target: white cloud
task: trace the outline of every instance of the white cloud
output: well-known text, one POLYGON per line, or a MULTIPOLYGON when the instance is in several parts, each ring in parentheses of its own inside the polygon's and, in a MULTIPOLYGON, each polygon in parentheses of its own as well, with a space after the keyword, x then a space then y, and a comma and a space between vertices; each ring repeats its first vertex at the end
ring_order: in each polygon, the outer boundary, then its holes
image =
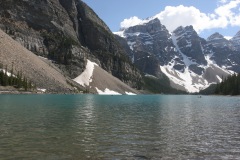
POLYGON ((231 25, 234 26, 240 26, 240 15, 238 15, 231 18, 231 25))
MULTIPOLYGON (((173 31, 175 29, 180 26, 185 26, 192 25, 197 32, 199 33, 204 30, 208 29, 221 28, 225 28, 229 26, 240 26, 240 16, 239 12, 240 6, 240 0, 219 0, 220 4, 214 11, 214 13, 209 14, 201 12, 200 10, 192 6, 182 6, 184 5, 176 6, 168 6, 161 12, 155 16, 150 19, 157 18, 156 17, 160 19, 161 23, 165 25, 168 29, 169 31, 173 31)), ((132 26, 145 23, 149 21, 151 19, 146 20, 142 20, 137 17, 132 17, 128 19, 124 19, 124 20, 121 24, 121 28, 123 29, 132 26)))
POLYGON ((238 7, 239 3, 240 5, 240 0, 234 0, 232 1, 231 1, 228 3, 218 7, 218 8, 215 9, 215 13, 219 16, 222 17, 226 17, 231 18, 236 14, 231 10, 233 9, 237 7, 238 7))
POLYGON ((219 27, 223 28, 227 26, 228 23, 226 18, 224 17, 218 17, 214 14, 207 14, 203 13, 198 9, 192 6, 188 7, 181 5, 176 7, 168 6, 166 7, 164 11, 160 12, 156 17, 158 17, 162 23, 163 24, 170 30, 168 31, 172 31, 178 27, 181 26, 193 25, 194 29, 198 32, 200 32, 203 30, 212 28, 219 27))
POLYGON ((129 28, 129 27, 141 24, 145 21, 143 20, 138 18, 138 17, 135 16, 128 19, 125 19, 121 22, 120 27, 121 25, 121 29, 129 28))
POLYGON ((240 16, 239 12, 240 6, 240 0, 233 0, 223 5, 218 7, 219 8, 215 9, 215 13, 220 17, 225 17, 228 21, 228 25, 235 26, 240 26, 240 16))

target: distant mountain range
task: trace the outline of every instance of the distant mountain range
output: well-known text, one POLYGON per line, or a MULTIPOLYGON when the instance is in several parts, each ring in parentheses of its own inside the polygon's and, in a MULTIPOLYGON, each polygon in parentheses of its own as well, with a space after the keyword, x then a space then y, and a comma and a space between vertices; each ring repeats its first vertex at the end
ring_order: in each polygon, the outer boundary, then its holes
POLYGON ((101 94, 133 94, 141 92, 148 93, 185 93, 182 91, 195 92, 206 88, 210 85, 221 81, 223 78, 236 72, 240 72, 240 32, 230 40, 228 40, 218 33, 213 34, 207 39, 200 38, 192 26, 183 27, 179 27, 171 33, 168 30, 157 18, 151 18, 138 25, 127 28, 115 34, 112 33, 108 27, 98 16, 94 11, 81 0, 43 0, 45 1, 33 0, 29 1, 25 0, 0 0, 0 32, 5 38, 1 39, 3 44, 9 45, 1 45, 0 60, 1 65, 6 66, 10 66, 16 61, 17 66, 14 70, 15 74, 22 70, 23 75, 40 87, 48 92, 65 93, 76 92, 76 88, 92 93, 101 94), (39 74, 42 77, 38 81, 39 74), (2 31, 8 34, 6 36, 2 31), (32 56, 33 53, 38 56, 32 56), (29 65, 22 65, 21 63, 29 65), (4 51, 3 48, 8 50, 4 51))
POLYGON ((143 72, 147 75, 152 75, 161 80, 162 75, 166 75, 170 80, 172 87, 190 92, 197 92, 213 84, 220 82, 223 78, 236 72, 240 72, 240 31, 230 40, 225 39, 221 34, 215 33, 206 39, 201 38, 194 29, 193 26, 179 27, 170 33, 166 27, 162 24, 158 18, 150 18, 149 20, 145 20, 144 23, 126 28, 123 30, 115 33, 118 38, 120 43, 126 48, 126 42, 127 42, 129 49, 125 49, 134 64, 143 72), (125 44, 123 39, 125 39, 125 44))

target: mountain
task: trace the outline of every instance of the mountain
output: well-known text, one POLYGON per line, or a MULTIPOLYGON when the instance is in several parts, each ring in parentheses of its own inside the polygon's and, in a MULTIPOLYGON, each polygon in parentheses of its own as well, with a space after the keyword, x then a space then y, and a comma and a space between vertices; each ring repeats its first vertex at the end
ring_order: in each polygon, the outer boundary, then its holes
POLYGON ((213 46, 214 47, 218 48, 222 48, 226 47, 234 49, 231 47, 233 47, 231 42, 224 38, 224 36, 217 32, 213 34, 207 38, 207 40, 208 44, 213 46))
MULTIPOLYGON (((222 78, 227 77, 227 76, 240 71, 240 56, 238 48, 239 46, 240 32, 233 39, 228 40, 218 33, 215 33, 206 40, 200 37, 194 29, 193 26, 179 27, 170 33, 164 25, 160 21, 158 18, 149 18, 142 23, 122 30, 114 34, 118 35, 125 39, 131 50, 131 54, 128 54, 136 66, 147 75, 149 74, 158 77, 165 75, 169 78, 172 87, 190 92, 198 92, 201 90, 206 88, 211 85, 222 81, 222 78)), ((123 40, 118 42, 123 43, 123 40)))
POLYGON ((131 58, 136 66, 138 66, 144 72, 148 74, 154 75, 158 77, 162 77, 162 73, 159 67, 158 68, 159 64, 164 65, 169 60, 173 58, 175 53, 173 49, 173 45, 171 40, 170 39, 170 35, 167 31, 165 26, 161 25, 159 20, 158 19, 154 19, 147 24, 145 25, 140 25, 132 27, 129 28, 125 30, 124 35, 130 48, 133 52, 133 56, 131 58))
POLYGON ((205 47, 206 53, 209 53, 207 54, 211 55, 211 59, 220 67, 226 69, 224 70, 233 71, 239 73, 240 71, 240 56, 237 43, 237 36, 234 37, 230 40, 226 40, 221 34, 219 38, 215 37, 214 39, 210 38, 217 34, 214 34, 208 38, 208 43, 205 47))
POLYGON ((72 79, 74 79, 82 74, 86 68, 88 60, 97 63, 99 67, 100 67, 130 86, 136 88, 141 88, 142 80, 142 76, 140 72, 132 63, 124 49, 119 43, 113 34, 103 21, 97 16, 93 10, 80 0, 34 0, 30 1, 26 0, 0 0, 0 28, 23 46, 38 56, 44 57, 54 62, 55 65, 62 71, 64 75, 68 76, 72 79))

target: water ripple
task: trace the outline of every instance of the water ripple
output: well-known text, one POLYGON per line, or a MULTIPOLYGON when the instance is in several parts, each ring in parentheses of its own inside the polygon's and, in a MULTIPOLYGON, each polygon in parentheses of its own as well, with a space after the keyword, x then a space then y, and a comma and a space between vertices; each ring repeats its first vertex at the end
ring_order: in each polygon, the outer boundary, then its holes
POLYGON ((0 97, 1 104, 0 109, 0 159, 65 159, 137 159, 141 160, 150 159, 239 159, 240 155, 240 98, 236 97, 204 97, 200 99, 195 96, 112 96, 72 95, 16 95, 12 96, 2 95, 0 97))

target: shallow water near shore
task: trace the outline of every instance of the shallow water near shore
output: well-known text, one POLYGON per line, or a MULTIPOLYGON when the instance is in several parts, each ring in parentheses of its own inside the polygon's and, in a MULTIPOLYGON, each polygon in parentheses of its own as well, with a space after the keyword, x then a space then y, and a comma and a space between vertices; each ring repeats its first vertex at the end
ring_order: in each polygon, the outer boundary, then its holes
POLYGON ((198 96, 180 95, 149 95, 127 96, 107 96, 85 95, 0 95, 0 159, 42 159, 46 160, 61 159, 168 159, 239 159, 240 155, 240 97, 204 96, 198 99, 198 96))

